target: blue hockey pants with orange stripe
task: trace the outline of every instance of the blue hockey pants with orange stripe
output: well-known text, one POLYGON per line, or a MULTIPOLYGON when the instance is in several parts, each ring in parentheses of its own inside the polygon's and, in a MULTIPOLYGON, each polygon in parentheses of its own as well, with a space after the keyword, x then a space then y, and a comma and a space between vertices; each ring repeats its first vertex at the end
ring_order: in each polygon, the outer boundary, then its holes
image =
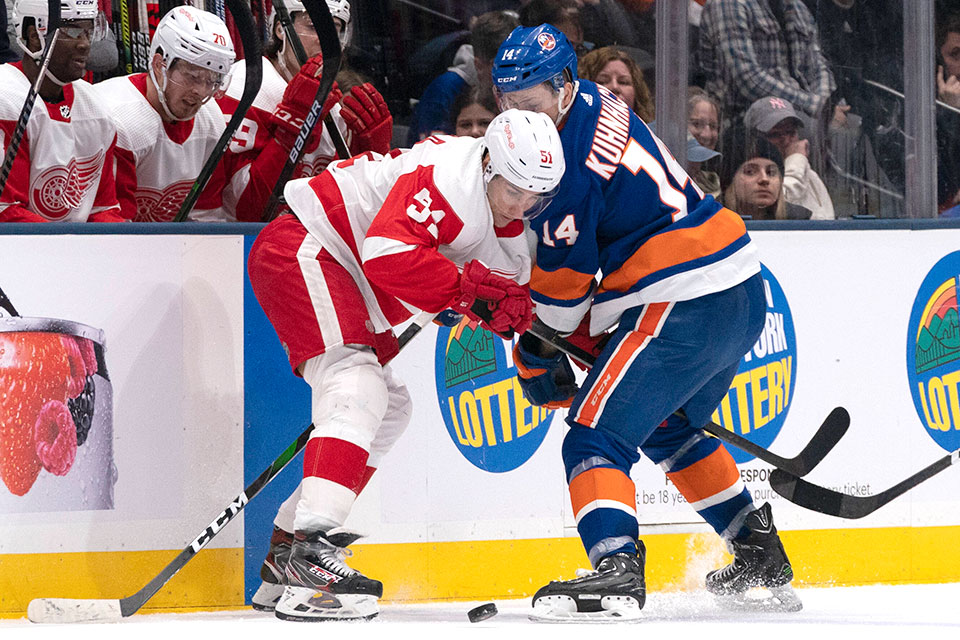
POLYGON ((649 304, 627 310, 572 403, 567 419, 571 427, 564 439, 562 451, 576 521, 583 544, 593 565, 614 552, 635 550, 638 533, 635 487, 628 473, 643 453, 662 468, 691 506, 726 540, 736 537, 753 505, 732 458, 718 439, 707 437, 701 429, 727 393, 743 356, 754 344, 763 329, 767 306, 759 273, 735 287, 688 301, 649 304))

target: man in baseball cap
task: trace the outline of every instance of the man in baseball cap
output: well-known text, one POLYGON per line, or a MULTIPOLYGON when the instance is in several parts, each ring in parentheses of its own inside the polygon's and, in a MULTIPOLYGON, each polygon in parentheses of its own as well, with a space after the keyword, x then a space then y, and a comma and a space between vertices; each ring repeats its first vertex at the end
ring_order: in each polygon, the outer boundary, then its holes
POLYGON ((745 113, 744 120, 748 135, 757 131, 779 150, 784 159, 785 167, 783 185, 787 202, 798 204, 812 211, 811 219, 835 219, 833 203, 821 178, 812 168, 809 161, 809 140, 799 138, 804 123, 789 100, 774 96, 766 96, 754 102, 745 113))

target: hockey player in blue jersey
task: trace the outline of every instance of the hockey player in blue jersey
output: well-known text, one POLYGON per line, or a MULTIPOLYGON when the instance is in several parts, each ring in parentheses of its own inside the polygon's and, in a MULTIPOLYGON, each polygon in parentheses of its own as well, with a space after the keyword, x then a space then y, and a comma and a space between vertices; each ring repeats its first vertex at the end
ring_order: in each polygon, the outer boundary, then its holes
POLYGON ((645 548, 639 538, 634 485, 628 473, 642 453, 660 466, 689 503, 726 542, 734 562, 705 576, 707 589, 714 594, 740 599, 749 588, 764 587, 771 591, 764 604, 793 610, 801 606, 788 585, 793 572, 773 523, 769 503, 756 509, 733 460, 718 439, 707 437, 701 429, 728 391, 742 357, 755 343, 764 325, 766 306, 757 254, 740 217, 701 192, 662 143, 628 107, 605 88, 577 77, 575 53, 563 34, 549 24, 531 28, 518 27, 500 47, 493 66, 494 89, 501 109, 516 108, 544 112, 557 122, 567 164, 556 198, 530 225, 538 240, 530 289, 540 321, 597 354, 596 362, 579 390, 567 357, 529 335, 522 335, 513 353, 522 388, 531 403, 552 408, 569 407, 562 455, 578 530, 594 571, 579 579, 550 582, 533 596, 534 616, 550 619, 636 616, 645 602, 645 548))

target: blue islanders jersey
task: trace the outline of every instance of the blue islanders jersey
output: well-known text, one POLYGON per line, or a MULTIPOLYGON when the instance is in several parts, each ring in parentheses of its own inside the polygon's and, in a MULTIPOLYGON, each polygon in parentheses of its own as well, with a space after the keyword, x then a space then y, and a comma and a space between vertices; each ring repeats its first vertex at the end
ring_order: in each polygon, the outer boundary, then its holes
POLYGON ((701 192, 665 146, 625 104, 605 88, 583 79, 560 134, 567 167, 557 195, 543 212, 530 222, 538 238, 536 264, 531 277, 531 292, 539 319, 559 331, 573 331, 591 307, 591 333, 595 335, 615 324, 626 309, 649 303, 689 300, 735 286, 761 270, 756 252, 740 216, 701 192))

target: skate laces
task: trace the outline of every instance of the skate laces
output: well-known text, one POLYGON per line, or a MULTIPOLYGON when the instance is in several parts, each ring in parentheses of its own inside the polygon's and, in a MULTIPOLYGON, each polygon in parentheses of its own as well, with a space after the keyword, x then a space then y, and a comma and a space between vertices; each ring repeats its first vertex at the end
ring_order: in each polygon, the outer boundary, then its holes
POLYGON ((335 546, 328 542, 329 547, 318 550, 318 558, 326 569, 330 570, 344 577, 351 577, 357 575, 361 573, 346 564, 346 559, 353 555, 352 551, 346 548, 335 546))

